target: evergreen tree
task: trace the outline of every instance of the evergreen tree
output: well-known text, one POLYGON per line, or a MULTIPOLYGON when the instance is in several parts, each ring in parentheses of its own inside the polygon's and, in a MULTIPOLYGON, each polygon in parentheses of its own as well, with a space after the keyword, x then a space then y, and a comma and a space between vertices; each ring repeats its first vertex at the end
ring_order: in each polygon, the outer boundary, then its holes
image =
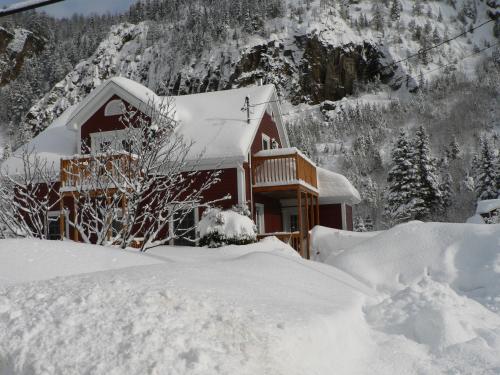
POLYGON ((416 175, 414 166, 412 163, 412 156, 413 152, 406 133, 402 128, 391 155, 392 159, 392 166, 389 172, 387 181, 388 185, 386 193, 386 198, 387 204, 385 208, 385 216, 394 224, 409 220, 415 217, 415 211, 414 207, 418 203, 416 199, 416 175))
POLYGON ((498 162, 490 143, 487 139, 482 139, 481 144, 480 156, 477 159, 475 178, 475 191, 476 195, 479 200, 495 199, 499 197, 498 174, 498 162))
POLYGON ((402 5, 400 1, 398 0, 393 0, 391 4, 390 12, 390 16, 391 20, 396 21, 398 21, 400 18, 402 7, 402 5))
POLYGON ((443 209, 445 210, 451 206, 453 202, 453 197, 454 193, 453 188, 453 178, 450 172, 448 159, 445 157, 441 165, 441 170, 444 177, 440 187, 442 193, 443 209))
POLYGON ((416 194, 418 198, 416 203, 415 210, 416 214, 414 219, 421 220, 425 220, 430 219, 431 215, 438 212, 442 204, 442 193, 440 189, 439 182, 436 172, 436 160, 431 155, 429 143, 429 137, 423 126, 420 126, 415 135, 414 144, 414 148, 412 156, 412 164, 414 165, 416 173, 416 194))

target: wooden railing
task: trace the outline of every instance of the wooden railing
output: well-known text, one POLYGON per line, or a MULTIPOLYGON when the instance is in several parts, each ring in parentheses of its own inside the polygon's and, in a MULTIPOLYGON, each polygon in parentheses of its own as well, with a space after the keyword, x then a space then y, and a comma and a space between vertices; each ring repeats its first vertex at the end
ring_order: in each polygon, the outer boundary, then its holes
POLYGON ((252 161, 252 180, 254 186, 272 186, 305 183, 315 188, 318 188, 316 166, 297 151, 290 150, 290 154, 282 154, 282 152, 278 152, 274 155, 259 156, 258 154, 253 156, 252 161))
POLYGON ((126 173, 130 173, 130 167, 133 160, 133 156, 127 153, 112 155, 85 155, 62 159, 60 173, 61 190, 71 190, 79 188, 84 189, 88 189, 111 188, 114 183, 121 180, 126 173))

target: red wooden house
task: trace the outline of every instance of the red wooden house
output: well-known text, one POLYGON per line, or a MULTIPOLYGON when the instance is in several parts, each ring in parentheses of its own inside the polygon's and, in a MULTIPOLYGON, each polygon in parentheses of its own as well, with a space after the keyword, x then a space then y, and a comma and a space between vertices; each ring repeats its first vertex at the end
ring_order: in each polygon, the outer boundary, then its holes
MULTIPOLYGON (((300 151, 290 145, 279 107, 277 94, 273 84, 238 89, 182 96, 171 98, 175 104, 175 119, 178 125, 175 131, 194 143, 190 152, 194 156, 203 153, 203 159, 197 167, 206 170, 217 169, 222 171, 221 181, 204 195, 207 200, 213 200, 229 193, 232 199, 221 202, 221 206, 228 208, 236 204, 247 203, 250 207, 260 235, 265 236, 273 234, 293 244, 304 256, 308 256, 308 231, 316 224, 339 229, 352 230, 352 206, 360 201, 359 193, 344 176, 320 168, 300 151)), ((120 118, 125 105, 140 108, 162 100, 153 92, 140 84, 118 76, 105 82, 80 103, 68 109, 44 131, 31 141, 30 148, 34 148, 39 156, 55 163, 61 172, 58 177, 62 199, 61 210, 48 213, 54 218, 60 216, 62 225, 50 225, 47 229, 53 238, 66 237, 77 241, 79 235, 63 222, 66 215, 73 215, 76 209, 71 200, 65 193, 74 189, 77 182, 64 173, 67 163, 77 165, 88 158, 82 151, 86 146, 93 152, 98 153, 107 139, 120 140, 123 124, 120 118)), ((190 214, 190 220, 195 223, 199 220, 201 208, 190 214)), ((11 158, 4 163, 11 170, 16 170, 16 160, 11 158)))

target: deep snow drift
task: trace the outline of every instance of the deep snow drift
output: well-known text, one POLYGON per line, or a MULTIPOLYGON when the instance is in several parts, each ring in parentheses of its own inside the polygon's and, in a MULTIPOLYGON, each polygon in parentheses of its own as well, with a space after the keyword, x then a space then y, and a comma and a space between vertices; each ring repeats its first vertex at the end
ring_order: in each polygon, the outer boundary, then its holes
POLYGON ((21 241, 0 241, 0 272, 4 285, 0 285, 0 374, 302 374, 498 374, 500 370, 500 317, 497 311, 500 293, 500 226, 410 223, 385 232, 362 235, 317 227, 313 236, 316 249, 329 265, 303 260, 290 248, 273 238, 253 245, 215 249, 166 247, 143 254, 63 242, 21 241))

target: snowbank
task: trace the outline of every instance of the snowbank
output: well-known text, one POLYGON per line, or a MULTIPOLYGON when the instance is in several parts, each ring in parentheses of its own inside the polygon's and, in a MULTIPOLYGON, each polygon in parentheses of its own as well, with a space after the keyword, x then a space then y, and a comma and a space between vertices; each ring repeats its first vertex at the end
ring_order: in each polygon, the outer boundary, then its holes
POLYGON ((486 226, 466 224, 422 223, 414 222, 397 226, 372 238, 338 255, 327 259, 328 263, 345 271, 379 290, 393 292, 402 289, 426 276, 430 276, 433 280, 451 285, 454 290, 477 300, 495 311, 500 311, 500 225, 492 225, 486 226))
POLYGON ((14 283, 49 279, 59 277, 137 266, 153 264, 160 262, 154 258, 138 257, 134 252, 111 248, 69 242, 32 240, 0 240, 0 285, 7 283, 14 283))
POLYGON ((325 263, 328 263, 328 259, 332 256, 338 255, 344 251, 370 239, 383 232, 356 232, 340 230, 319 226, 315 226, 311 232, 311 244, 313 261, 314 260, 325 263))
MULTIPOLYGON (((247 246, 234 246, 217 249, 163 247, 146 254, 132 253, 139 265, 146 258, 155 264, 20 284, 0 286, 0 374, 72 374, 81 373, 104 374, 313 374, 352 374, 360 371, 369 359, 359 360, 360 353, 367 355, 373 345, 361 308, 365 299, 374 294, 371 290, 340 270, 322 264, 309 262, 287 254, 288 246, 274 239, 247 246)), ((77 272, 82 252, 67 242, 68 252, 74 252, 73 264, 65 265, 68 270, 77 272)), ((0 246, 18 257, 15 247, 20 243, 0 241, 0 246)), ((96 247, 93 258, 106 257, 106 251, 96 247)), ((47 263, 39 263, 40 268, 52 267, 47 263)))

